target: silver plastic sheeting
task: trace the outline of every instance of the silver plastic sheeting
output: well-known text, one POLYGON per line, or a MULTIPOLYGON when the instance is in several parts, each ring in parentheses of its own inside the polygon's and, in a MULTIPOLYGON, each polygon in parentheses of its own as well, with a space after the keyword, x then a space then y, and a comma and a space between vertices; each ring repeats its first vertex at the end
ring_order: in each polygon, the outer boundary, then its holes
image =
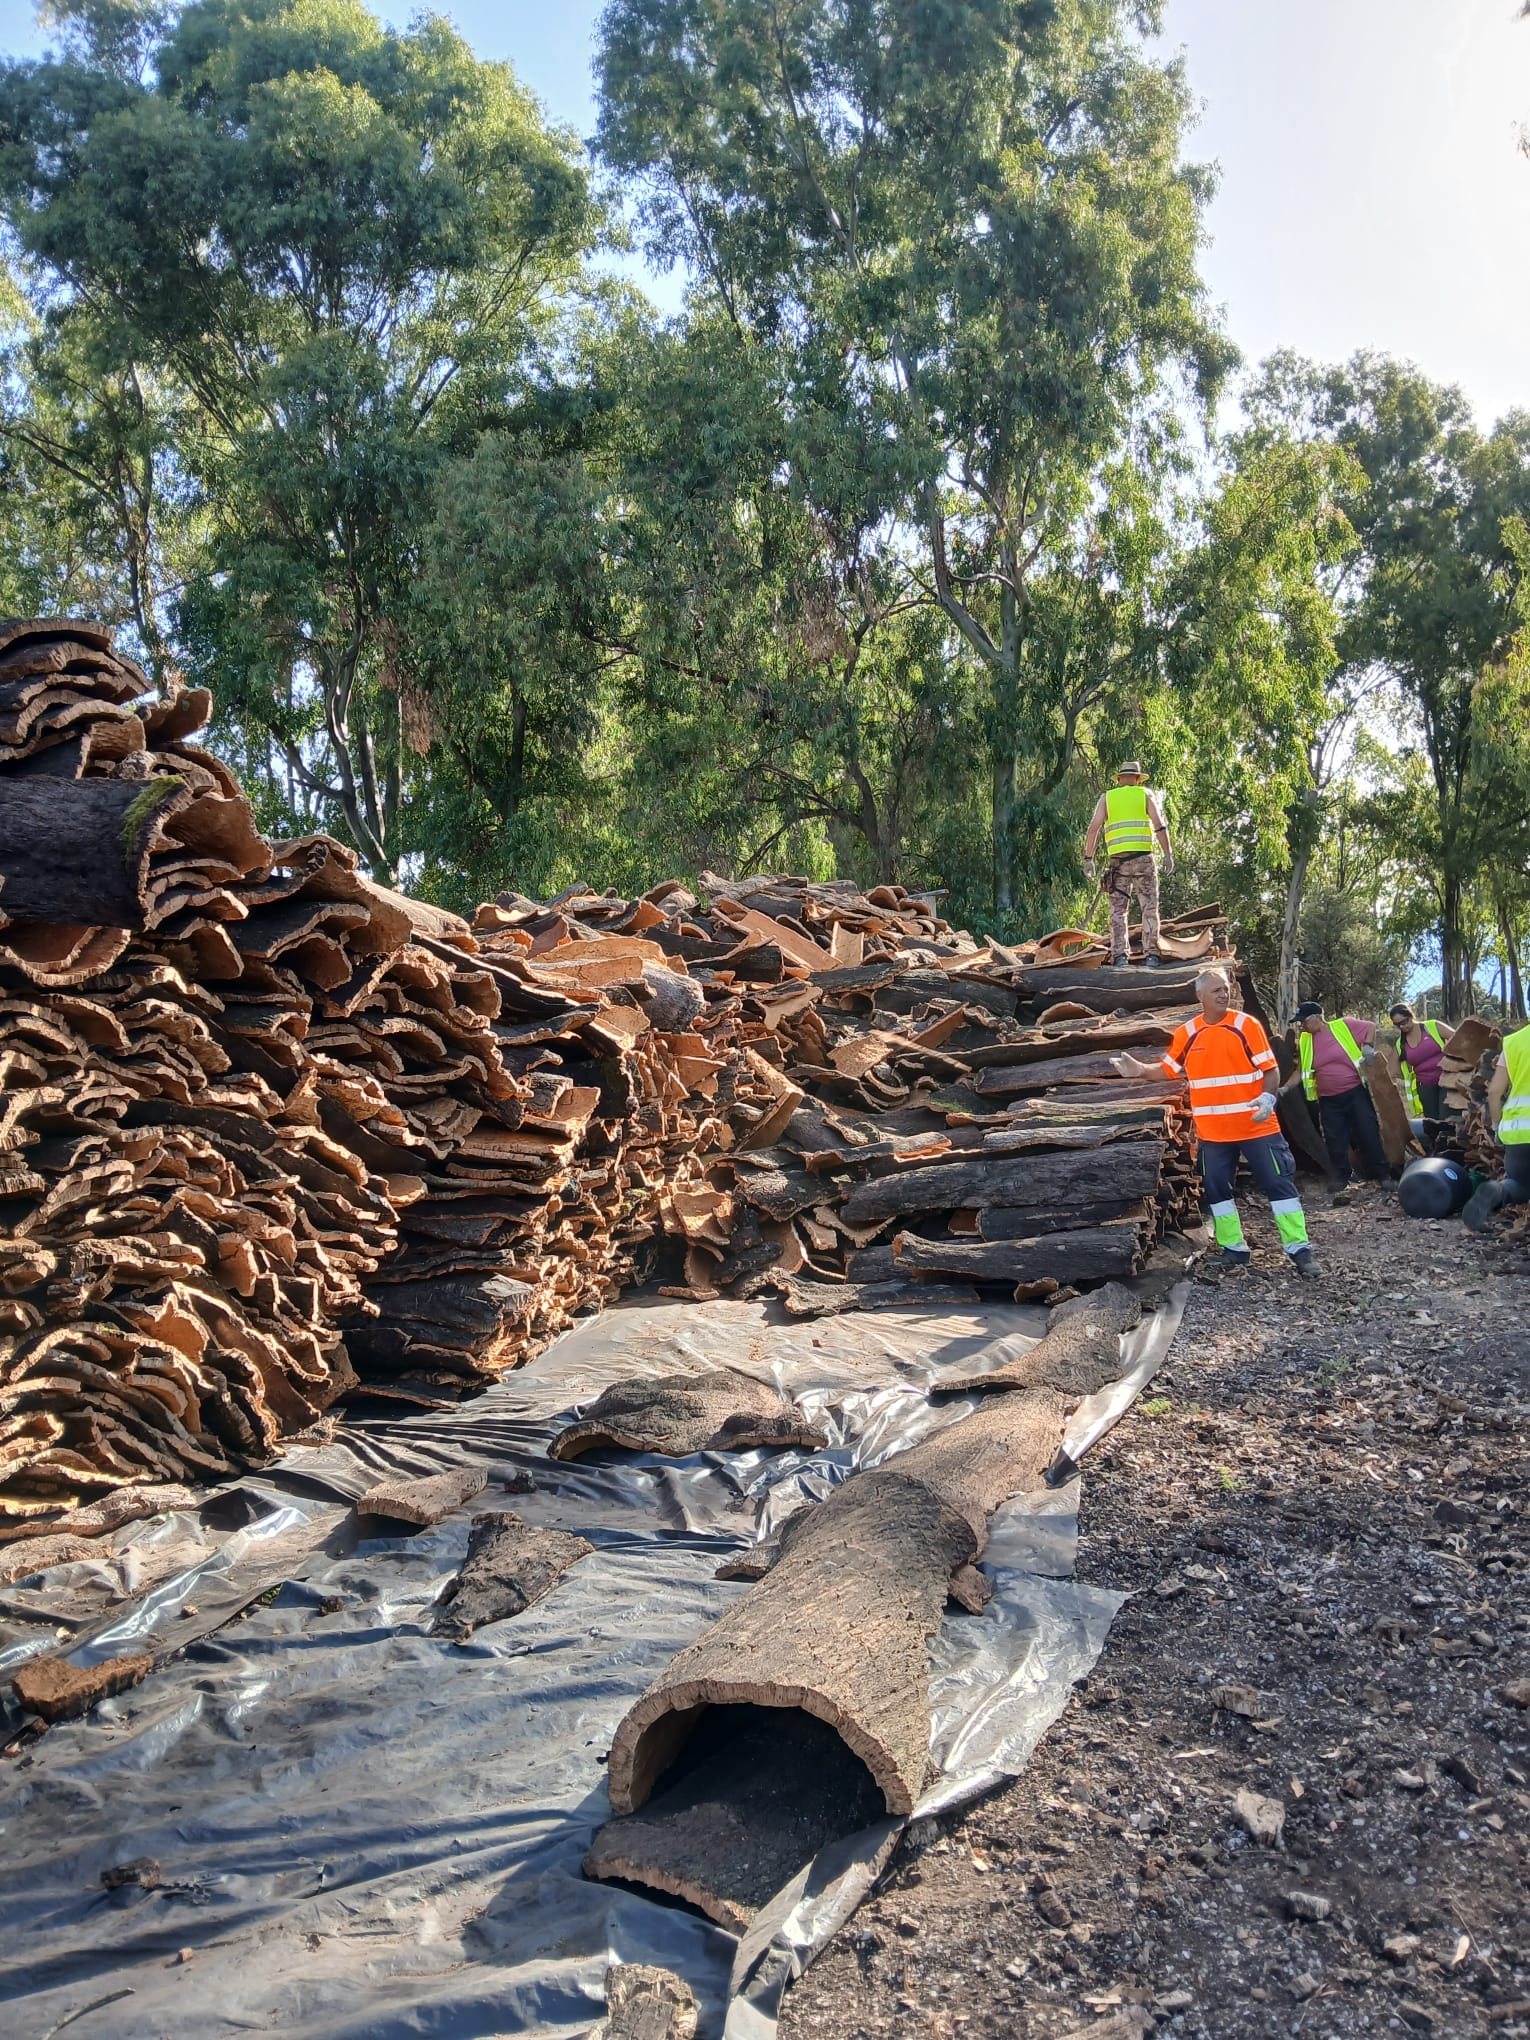
MULTIPOLYGON (((577 1327, 528 1367, 459 1409, 351 1423, 332 1445, 301 1450, 194 1511, 123 1526, 89 1559, 0 1593, 0 1673, 45 1647, 87 1664, 140 1648, 172 1654, 141 1687, 44 1736, 2 1779, 0 1879, 8 1927, 0 1959, 8 2036, 177 2040, 278 2031, 303 2039, 584 2035, 601 2012, 612 1962, 654 1963, 685 1976, 701 2000, 703 2040, 768 2040, 785 1986, 829 1939, 879 1875, 904 1825, 889 1821, 832 1845, 765 1909, 741 1942, 686 1910, 581 1877, 582 1855, 609 1813, 602 1766, 617 1722, 664 1665, 747 1586, 714 1579, 717 1565, 848 1476, 970 1412, 971 1399, 927 1400, 940 1378, 996 1367, 1045 1327, 1039 1309, 853 1314, 809 1325, 776 1322, 774 1306, 635 1301, 577 1327), (609 1453, 565 1465, 546 1458, 560 1424, 613 1380, 725 1364, 769 1378, 811 1411, 829 1435, 827 1449, 661 1460, 609 1453), (433 1605, 465 1556, 470 1515, 490 1507, 585 1536, 595 1548, 540 1604, 455 1646, 430 1635, 433 1605), (433 1530, 365 1540, 350 1503, 378 1480, 478 1463, 489 1482, 479 1499, 433 1530), (139 1882, 104 1889, 103 1873, 147 1857, 139 1882)), ((985 1562, 995 1589, 984 1615, 950 1614, 932 1647, 932 1757, 937 1775, 915 1817, 954 1806, 1017 1772, 1100 1650, 1121 1596, 1073 1583, 1076 1486, 999 1511, 985 1562)), ((1110 1422, 1165 1355, 1180 1313, 1177 1296, 1132 1336, 1129 1382, 1080 1409, 1069 1441, 1110 1422)))

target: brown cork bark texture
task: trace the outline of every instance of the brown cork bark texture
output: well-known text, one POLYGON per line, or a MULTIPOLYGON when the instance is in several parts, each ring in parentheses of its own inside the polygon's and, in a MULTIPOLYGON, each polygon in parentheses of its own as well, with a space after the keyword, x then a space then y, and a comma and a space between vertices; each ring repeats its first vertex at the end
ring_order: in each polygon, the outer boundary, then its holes
POLYGON ((1059 1305, 1052 1313, 1045 1336, 1033 1347, 993 1372, 946 1379, 939 1384, 941 1392, 983 1394, 1043 1387, 1071 1396, 1091 1395, 1121 1375, 1120 1337, 1141 1321, 1141 1303, 1123 1285, 1111 1282, 1094 1292, 1059 1305))
POLYGON ((619 1382, 600 1394, 584 1418, 562 1431, 548 1448, 551 1458, 570 1461, 603 1446, 680 1458, 703 1450, 740 1451, 759 1446, 799 1446, 820 1450, 827 1440, 775 1387, 729 1367, 704 1372, 619 1382))
POLYGON ((594 1548, 584 1538, 568 1533, 531 1527, 513 1512, 482 1513, 473 1518, 467 1557, 460 1572, 441 1594, 433 1632, 462 1642, 480 1627, 518 1615, 551 1592, 564 1573, 594 1548))
POLYGON ((51 1724, 81 1716, 99 1701, 137 1686, 153 1667, 153 1658, 145 1654, 117 1658, 86 1668, 74 1667, 61 1658, 37 1658, 22 1666, 11 1681, 19 1703, 51 1724))

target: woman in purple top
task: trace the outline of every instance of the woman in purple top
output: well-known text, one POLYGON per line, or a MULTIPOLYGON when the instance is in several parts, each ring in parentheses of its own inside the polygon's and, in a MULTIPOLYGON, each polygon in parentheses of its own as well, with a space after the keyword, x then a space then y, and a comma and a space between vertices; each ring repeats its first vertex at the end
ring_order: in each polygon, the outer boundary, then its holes
POLYGON ((1454 1030, 1438 1022, 1420 1024, 1409 1005, 1401 1001, 1391 1009, 1390 1018, 1399 1031, 1398 1051, 1400 1060, 1411 1071, 1422 1117, 1438 1121, 1442 1117, 1441 1076, 1444 1045, 1452 1038, 1454 1030))

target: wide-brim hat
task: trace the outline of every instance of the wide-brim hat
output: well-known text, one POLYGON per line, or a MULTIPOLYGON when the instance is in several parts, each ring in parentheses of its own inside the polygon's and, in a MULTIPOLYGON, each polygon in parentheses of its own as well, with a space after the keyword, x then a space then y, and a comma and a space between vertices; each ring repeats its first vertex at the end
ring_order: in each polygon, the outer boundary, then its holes
POLYGON ((1147 776, 1144 768, 1140 761, 1133 760, 1124 763, 1117 767, 1116 774, 1117 778, 1129 776, 1143 778, 1147 776))

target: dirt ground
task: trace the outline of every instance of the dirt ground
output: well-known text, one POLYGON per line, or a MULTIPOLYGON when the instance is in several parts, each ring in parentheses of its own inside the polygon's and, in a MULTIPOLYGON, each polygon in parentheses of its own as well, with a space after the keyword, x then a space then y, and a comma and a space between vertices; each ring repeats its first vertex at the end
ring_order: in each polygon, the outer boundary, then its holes
POLYGON ((1131 1591, 1100 1662, 1013 1788, 959 1817, 912 1832, 881 1889, 788 1997, 781 2040, 892 2034, 932 2040, 1265 2036, 1530 2036, 1530 1518, 1524 1453, 1530 1408, 1530 1244, 1405 1219, 1390 1199, 1374 1193, 1350 1208, 1311 1215, 1325 1281, 1297 1282, 1265 1241, 1250 1274, 1196 1289, 1170 1360, 1140 1405, 1086 1462, 1079 1576, 1131 1591), (1275 1803, 1279 1845, 1255 1841, 1236 1805, 1240 1792, 1275 1803))

